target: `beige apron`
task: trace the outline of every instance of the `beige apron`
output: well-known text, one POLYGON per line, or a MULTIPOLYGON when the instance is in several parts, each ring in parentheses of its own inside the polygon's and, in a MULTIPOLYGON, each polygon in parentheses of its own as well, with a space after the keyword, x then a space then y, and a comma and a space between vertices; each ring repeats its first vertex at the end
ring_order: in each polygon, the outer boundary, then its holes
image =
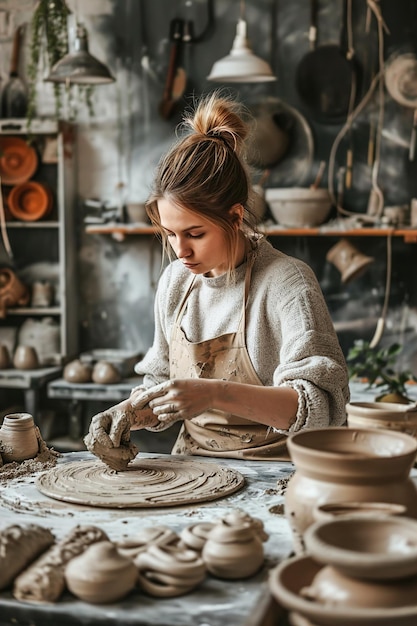
MULTIPOLYGON (((181 322, 186 309, 187 300, 195 281, 194 277, 181 303, 177 317, 172 330, 170 345, 170 379, 202 378, 217 379, 256 385, 263 385, 252 365, 246 346, 245 331, 246 306, 254 258, 254 254, 250 254, 245 277, 245 289, 242 305, 242 313, 237 332, 225 334, 212 339, 196 343, 189 342, 181 328, 181 322)), ((184 422, 172 450, 172 454, 185 455, 189 454, 207 456, 237 458, 246 458, 255 460, 274 459, 289 459, 286 447, 286 436, 275 432, 271 428, 229 413, 214 410, 210 410, 184 422)))

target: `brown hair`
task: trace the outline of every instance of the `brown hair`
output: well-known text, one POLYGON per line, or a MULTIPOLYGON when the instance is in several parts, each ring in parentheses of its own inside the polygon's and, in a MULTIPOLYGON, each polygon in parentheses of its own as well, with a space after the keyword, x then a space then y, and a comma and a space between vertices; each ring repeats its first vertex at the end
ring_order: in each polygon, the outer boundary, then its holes
POLYGON ((157 201, 163 197, 205 218, 223 230, 228 251, 227 268, 229 275, 233 272, 234 253, 239 236, 229 209, 237 203, 245 208, 243 222, 250 230, 255 231, 255 222, 250 211, 250 197, 251 184, 244 153, 246 139, 250 129, 244 118, 244 107, 230 96, 221 95, 217 90, 201 98, 195 110, 186 114, 180 128, 186 131, 185 136, 178 140, 161 160, 157 169, 152 192, 146 204, 147 212, 152 223, 156 227, 168 256, 170 251, 165 233, 161 227, 157 201))

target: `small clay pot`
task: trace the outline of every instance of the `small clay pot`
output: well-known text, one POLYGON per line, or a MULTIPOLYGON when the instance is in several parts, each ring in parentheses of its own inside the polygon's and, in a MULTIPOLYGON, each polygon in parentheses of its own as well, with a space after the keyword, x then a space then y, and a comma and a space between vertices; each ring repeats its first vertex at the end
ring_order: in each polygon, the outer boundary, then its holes
POLYGON ((117 368, 112 364, 108 362, 104 361, 98 361, 94 366, 92 373, 92 380, 97 384, 114 384, 120 382, 121 378, 120 374, 117 368))
POLYGON ((0 369, 9 369, 12 365, 12 361, 9 350, 6 345, 2 344, 1 346, 0 344, 0 369))
POLYGON ((31 370, 39 368, 39 360, 38 355, 36 350, 33 346, 25 345, 21 345, 16 348, 13 360, 14 368, 22 370, 31 370))
POLYGON ((0 271, 0 318, 4 318, 7 313, 7 308, 15 306, 24 306, 28 304, 30 297, 30 293, 28 287, 22 283, 16 274, 9 268, 2 268, 0 271))
POLYGON ((264 554, 262 540, 259 533, 259 529, 250 518, 248 519, 239 514, 233 512, 215 523, 213 528, 209 533, 202 551, 202 556, 209 572, 215 576, 226 579, 238 579, 253 576, 261 567, 264 560, 264 554))
POLYGON ((92 366, 79 360, 80 359, 75 359, 69 363, 64 367, 63 374, 64 379, 68 382, 73 383, 86 383, 91 382, 92 366))
POLYGON ((15 461, 20 462, 27 459, 33 458, 38 454, 39 448, 39 443, 36 432, 33 416, 27 413, 14 413, 5 416, 0 431, 0 442, 2 449, 1 454, 4 462, 7 463, 15 461))
POLYGON ((135 587, 138 575, 137 570, 132 560, 120 554, 115 545, 108 541, 102 541, 89 546, 81 555, 74 558, 68 563, 65 572, 66 582, 69 590, 80 599, 86 602, 97 604, 114 602, 124 597, 135 587))

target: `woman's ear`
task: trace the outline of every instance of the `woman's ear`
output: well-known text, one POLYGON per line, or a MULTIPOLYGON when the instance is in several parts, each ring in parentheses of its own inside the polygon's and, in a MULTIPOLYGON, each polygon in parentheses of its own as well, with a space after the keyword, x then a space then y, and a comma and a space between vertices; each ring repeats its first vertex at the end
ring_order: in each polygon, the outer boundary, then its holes
POLYGON ((244 208, 242 204, 237 203, 231 207, 229 211, 232 223, 239 227, 242 225, 244 213, 244 208))

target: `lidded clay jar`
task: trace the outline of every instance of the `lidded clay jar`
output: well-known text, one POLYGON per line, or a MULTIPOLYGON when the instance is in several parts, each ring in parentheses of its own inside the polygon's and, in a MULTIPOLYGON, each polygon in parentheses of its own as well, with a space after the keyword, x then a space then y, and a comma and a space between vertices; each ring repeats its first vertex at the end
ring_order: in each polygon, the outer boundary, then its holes
POLYGON ((202 556, 209 572, 215 576, 227 579, 247 578, 255 574, 262 566, 264 559, 264 550, 260 531, 257 522, 239 511, 230 513, 216 522, 209 533, 202 551, 202 556))
POLYGON ((0 441, 2 458, 5 463, 16 461, 18 462, 35 457, 39 451, 39 444, 34 421, 33 416, 27 413, 13 413, 5 416, 0 431, 0 441))
POLYGON ((65 577, 68 588, 72 593, 83 601, 97 604, 114 602, 124 597, 135 587, 138 576, 137 570, 132 560, 120 554, 115 545, 108 541, 102 541, 91 545, 80 555, 70 560, 65 571, 65 577))
POLYGON ((417 489, 409 474, 415 460, 417 451, 417 440, 407 434, 383 429, 357 429, 341 427, 300 431, 289 437, 287 443, 289 453, 296 469, 288 483, 285 496, 285 513, 292 530, 295 552, 304 551, 303 534, 314 521, 314 509, 319 505, 335 501, 352 502, 386 502, 405 506, 408 517, 417 518, 417 489))

